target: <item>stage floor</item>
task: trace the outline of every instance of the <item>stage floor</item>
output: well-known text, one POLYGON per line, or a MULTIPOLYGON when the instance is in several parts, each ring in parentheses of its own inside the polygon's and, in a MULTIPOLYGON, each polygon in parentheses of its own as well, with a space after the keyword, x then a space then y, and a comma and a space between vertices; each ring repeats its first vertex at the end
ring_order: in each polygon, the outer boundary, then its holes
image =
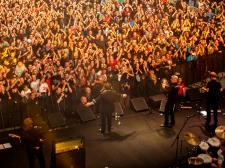
MULTIPOLYGON (((207 140, 211 136, 211 132, 204 127, 205 120, 203 115, 195 107, 200 102, 192 102, 189 104, 185 104, 185 105, 193 108, 175 112, 176 125, 171 128, 164 128, 160 127, 164 120, 164 116, 159 114, 158 109, 152 110, 153 114, 147 111, 141 112, 136 112, 132 110, 124 110, 124 116, 121 117, 120 123, 122 124, 118 125, 118 121, 113 120, 113 126, 112 133, 105 135, 98 132, 100 121, 99 119, 85 123, 76 123, 72 120, 68 121, 68 126, 60 129, 52 130, 48 127, 45 132, 46 140, 44 144, 44 151, 47 167, 50 167, 52 140, 59 138, 74 136, 72 137, 84 137, 84 140, 86 152, 86 168, 138 168, 157 168, 172 167, 176 162, 175 158, 176 152, 176 143, 171 147, 172 144, 183 125, 187 117, 187 116, 196 115, 193 117, 189 118, 185 126, 180 135, 178 150, 178 157, 183 156, 184 158, 193 147, 184 140, 183 141, 185 132, 190 132, 198 136, 200 140, 207 140), (182 142, 182 149, 181 151, 180 144, 182 142)), ((26 154, 22 147, 18 145, 19 146, 14 146, 10 149, 0 150, 0 168, 28 168, 28 163, 26 154)), ((221 98, 219 106, 221 110, 218 115, 219 125, 225 125, 225 120, 224 116, 225 112, 225 99, 221 98)), ((11 131, 1 132, 1 142, 5 141, 9 138, 6 138, 8 133, 12 133, 19 134, 19 130, 11 131)), ((205 108, 205 99, 201 104, 204 111, 205 108)), ((212 135, 214 134, 212 129, 212 135)))

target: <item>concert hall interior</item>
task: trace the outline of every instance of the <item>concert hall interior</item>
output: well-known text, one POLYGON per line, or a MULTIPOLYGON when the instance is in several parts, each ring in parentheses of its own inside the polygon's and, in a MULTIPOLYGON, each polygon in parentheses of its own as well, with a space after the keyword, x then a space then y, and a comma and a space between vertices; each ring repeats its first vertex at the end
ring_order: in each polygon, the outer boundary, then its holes
POLYGON ((225 0, 0 0, 0 168, 49 168, 183 168, 192 168, 225 167, 225 42, 225 0))
MULTIPOLYGON (((148 167, 160 168, 173 167, 175 163, 179 163, 179 157, 184 165, 184 161, 191 157, 196 156, 196 152, 195 147, 198 140, 193 139, 191 140, 184 137, 187 133, 196 135, 200 142, 205 142, 211 138, 209 137, 214 137, 220 140, 223 139, 215 134, 213 126, 209 125, 210 129, 205 127, 205 118, 203 115, 203 111, 205 111, 205 105, 206 101, 203 93, 203 100, 195 100, 193 101, 186 98, 182 109, 176 109, 175 112, 176 124, 172 127, 159 127, 159 125, 164 119, 163 115, 160 115, 159 108, 150 107, 146 110, 136 111, 127 109, 123 111, 125 113, 120 118, 119 122, 113 118, 112 131, 110 134, 102 134, 98 132, 100 121, 97 115, 95 120, 84 122, 80 122, 72 120, 67 120, 67 126, 58 127, 53 129, 42 124, 43 128, 38 128, 43 131, 46 139, 43 150, 47 166, 51 165, 52 140, 60 138, 75 137, 83 137, 84 147, 86 151, 85 158, 85 164, 87 168, 100 168, 104 167, 123 168, 134 168, 138 167, 143 168, 150 168, 148 167), (180 134, 177 148, 176 140, 172 148, 171 146, 186 120, 187 122, 180 134), (177 161, 176 160, 176 149, 178 148, 177 161), (200 109, 202 112, 198 113, 200 109)), ((28 164, 25 152, 20 145, 12 143, 12 148, 8 149, 0 150, 0 167, 3 168, 23 168, 28 167, 28 164)), ((225 126, 225 120, 224 116, 225 112, 225 98, 221 97, 219 104, 219 108, 222 112, 218 112, 218 125, 225 126)), ((11 142, 7 136, 9 133, 18 134, 20 133, 20 129, 14 130, 1 131, 1 143, 11 142)), ((64 159, 64 162, 68 162, 70 158, 64 159)), ((197 154, 203 153, 199 150, 197 154)))

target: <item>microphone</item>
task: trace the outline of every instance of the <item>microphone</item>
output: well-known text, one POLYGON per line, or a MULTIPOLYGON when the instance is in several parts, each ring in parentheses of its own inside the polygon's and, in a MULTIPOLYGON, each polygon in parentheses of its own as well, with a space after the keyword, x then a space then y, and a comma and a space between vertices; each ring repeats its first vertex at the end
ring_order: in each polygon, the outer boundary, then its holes
POLYGON ((194 114, 194 115, 189 116, 186 118, 191 118, 197 115, 198 114, 194 114))

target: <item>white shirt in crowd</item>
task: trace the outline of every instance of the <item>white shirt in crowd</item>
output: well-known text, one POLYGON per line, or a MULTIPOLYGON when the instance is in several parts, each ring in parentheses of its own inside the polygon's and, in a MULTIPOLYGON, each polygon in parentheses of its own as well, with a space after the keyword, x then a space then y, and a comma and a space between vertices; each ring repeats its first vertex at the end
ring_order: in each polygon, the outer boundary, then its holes
POLYGON ((48 91, 48 87, 47 83, 42 83, 41 85, 40 83, 39 89, 39 93, 47 92, 48 91))
POLYGON ((31 90, 29 89, 26 91, 22 90, 21 92, 21 96, 22 95, 27 98, 29 98, 30 94, 31 94, 31 90))
POLYGON ((32 89, 34 89, 36 91, 40 90, 39 89, 39 85, 40 81, 38 78, 36 81, 32 81, 30 85, 32 89))

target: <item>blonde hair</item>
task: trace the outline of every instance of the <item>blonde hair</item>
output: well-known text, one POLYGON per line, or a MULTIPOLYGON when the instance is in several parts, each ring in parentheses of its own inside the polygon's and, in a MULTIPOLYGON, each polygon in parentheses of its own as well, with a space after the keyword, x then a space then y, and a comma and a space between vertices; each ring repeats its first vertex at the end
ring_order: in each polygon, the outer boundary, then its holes
POLYGON ((172 75, 171 78, 173 78, 176 82, 178 80, 178 76, 174 75, 172 75))
POLYGON ((33 127, 33 120, 30 118, 26 118, 25 120, 24 118, 23 125, 23 129, 26 131, 28 131, 32 129, 33 127))

